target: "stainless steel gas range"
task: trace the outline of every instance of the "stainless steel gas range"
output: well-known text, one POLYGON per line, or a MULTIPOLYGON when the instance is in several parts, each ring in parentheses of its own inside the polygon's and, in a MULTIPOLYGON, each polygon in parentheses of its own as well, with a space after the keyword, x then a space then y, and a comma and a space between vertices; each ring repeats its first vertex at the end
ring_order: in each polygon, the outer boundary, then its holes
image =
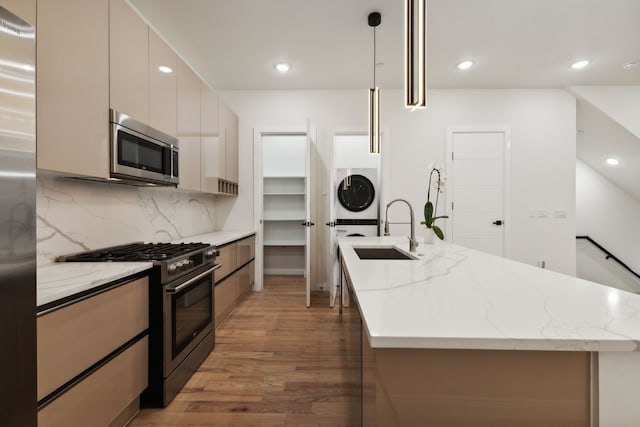
POLYGON ((215 339, 213 323, 214 317, 214 271, 220 266, 215 263, 217 252, 212 246, 202 243, 191 243, 171 244, 134 243, 61 257, 57 261, 72 262, 91 262, 152 261, 154 265, 149 282, 149 385, 142 396, 142 405, 149 407, 164 407, 170 402, 214 347, 215 339))

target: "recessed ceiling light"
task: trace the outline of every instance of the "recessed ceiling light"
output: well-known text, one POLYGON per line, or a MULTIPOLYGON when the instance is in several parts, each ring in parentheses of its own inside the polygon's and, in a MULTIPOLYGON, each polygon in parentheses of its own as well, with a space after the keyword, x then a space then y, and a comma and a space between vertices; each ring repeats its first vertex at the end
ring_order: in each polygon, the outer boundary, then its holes
POLYGON ((636 61, 630 61, 628 62, 627 62, 622 65, 623 69, 628 71, 636 69, 639 65, 640 64, 636 61))
POLYGON ((158 67, 158 70, 164 73, 171 73, 173 71, 172 68, 169 67, 164 65, 162 65, 158 67))
POLYGON ((608 165, 614 166, 618 166, 620 163, 621 162, 617 159, 613 158, 608 158, 606 161, 608 165))
POLYGON ((466 70, 470 68, 474 65, 474 61, 470 60, 467 60, 460 62, 457 66, 458 69, 462 70, 466 70))
POLYGON ((291 65, 287 63, 277 63, 279 64, 275 64, 274 68, 278 71, 283 73, 287 72, 291 69, 291 65))
POLYGON ((573 69, 578 70, 584 68, 591 63, 590 62, 589 60, 581 60, 576 62, 575 62, 569 66, 573 69))

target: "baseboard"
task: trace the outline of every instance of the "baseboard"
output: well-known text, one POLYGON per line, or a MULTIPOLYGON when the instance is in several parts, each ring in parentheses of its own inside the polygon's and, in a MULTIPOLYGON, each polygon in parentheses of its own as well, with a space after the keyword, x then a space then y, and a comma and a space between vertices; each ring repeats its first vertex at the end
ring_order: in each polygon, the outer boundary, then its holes
POLYGON ((264 269, 264 274, 267 275, 290 275, 303 276, 305 272, 304 269, 291 269, 275 268, 272 268, 268 269, 264 269))

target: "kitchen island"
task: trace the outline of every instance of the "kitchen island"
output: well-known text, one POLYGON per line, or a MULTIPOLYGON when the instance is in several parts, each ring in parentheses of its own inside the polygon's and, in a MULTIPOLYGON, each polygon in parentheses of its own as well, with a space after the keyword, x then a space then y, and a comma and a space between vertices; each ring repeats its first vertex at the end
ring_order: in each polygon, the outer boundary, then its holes
POLYGON ((367 426, 419 425, 456 426, 635 426, 640 418, 638 391, 640 382, 640 296, 623 291, 443 242, 421 245, 412 260, 360 259, 353 248, 389 246, 408 251, 408 239, 382 237, 378 238, 346 238, 339 241, 345 305, 349 307, 347 315, 362 320, 362 346, 356 345, 359 322, 349 321, 353 331, 350 335, 351 366, 362 370, 362 423, 367 426))

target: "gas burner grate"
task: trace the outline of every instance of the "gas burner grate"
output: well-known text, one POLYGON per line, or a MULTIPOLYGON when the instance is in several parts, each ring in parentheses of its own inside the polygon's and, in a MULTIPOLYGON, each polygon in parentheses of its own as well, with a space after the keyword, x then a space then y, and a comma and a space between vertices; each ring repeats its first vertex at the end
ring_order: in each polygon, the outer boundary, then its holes
POLYGON ((209 247, 210 245, 203 243, 145 243, 139 242, 129 244, 100 249, 67 256, 59 257, 57 261, 74 262, 102 262, 111 261, 115 262, 132 261, 161 261, 171 259, 191 252, 209 247))

